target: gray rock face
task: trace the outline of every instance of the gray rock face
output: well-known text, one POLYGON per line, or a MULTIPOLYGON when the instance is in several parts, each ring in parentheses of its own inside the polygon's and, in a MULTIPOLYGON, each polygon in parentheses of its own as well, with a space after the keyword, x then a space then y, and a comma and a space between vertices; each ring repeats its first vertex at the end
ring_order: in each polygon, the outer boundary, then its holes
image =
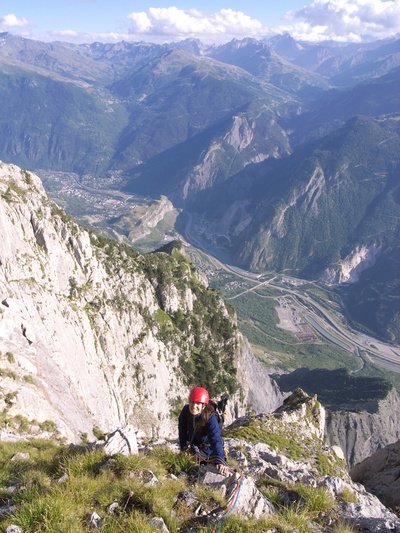
POLYGON ((249 344, 245 338, 245 344, 247 355, 247 375, 249 396, 248 396, 250 405, 251 405, 256 413, 265 413, 271 412, 278 408, 283 402, 284 396, 275 381, 270 378, 267 370, 264 364, 253 356, 249 344))
POLYGON ((326 269, 322 276, 323 280, 329 283, 336 283, 340 284, 345 283, 353 283, 359 280, 360 275, 362 271, 372 266, 378 257, 382 248, 374 243, 372 246, 368 247, 361 245, 357 247, 349 256, 342 260, 338 266, 326 269))
POLYGON ((350 472, 351 478, 365 486, 368 491, 375 495, 387 506, 400 512, 400 440, 379 450, 374 454, 352 468, 350 472))
POLYGON ((375 496, 366 491, 362 485, 354 483, 335 477, 327 477, 318 480, 317 487, 323 487, 331 493, 336 498, 340 500, 345 490, 350 491, 355 495, 356 503, 340 501, 340 510, 341 518, 355 526, 357 530, 386 533, 389 532, 400 532, 400 521, 398 517, 383 505, 379 499, 375 496))
MULTIPOLYGON (((17 167, 0 162, 0 338, 1 364, 3 370, 0 409, 5 410, 10 418, 21 416, 30 421, 30 434, 44 437, 55 432, 72 442, 79 442, 82 434, 91 435, 95 426, 105 433, 132 423, 140 434, 155 438, 176 435, 176 424, 171 415, 174 407, 184 404, 189 393, 181 370, 180 359, 190 357, 193 335, 185 335, 175 339, 163 334, 162 318, 178 310, 190 317, 197 297, 185 276, 161 283, 145 274, 141 258, 120 249, 102 246, 99 240, 78 226, 48 198, 38 177, 17 167)), ((247 410, 249 392, 252 388, 247 371, 248 354, 240 335, 236 334, 230 339, 240 392, 229 401, 230 416, 238 416, 247 410)), ((222 316, 234 321, 220 298, 218 309, 222 316)), ((15 438, 16 430, 2 430, 1 439, 15 438)), ((203 327, 202 333, 208 341, 210 336, 203 327)), ((261 410, 267 410, 260 399, 258 406, 261 410)))
POLYGON ((159 531, 163 533, 169 533, 169 531, 167 527, 164 522, 163 518, 159 517, 155 517, 150 520, 150 523, 154 531, 159 531))
POLYGON ((400 439, 400 399, 396 390, 392 388, 386 399, 372 404, 368 411, 364 409, 356 412, 348 411, 327 411, 326 420, 326 439, 331 446, 338 445, 343 451, 350 468, 374 454, 379 449, 400 439))
POLYGON ((18 526, 14 525, 11 525, 7 527, 6 533, 23 533, 22 529, 18 526))

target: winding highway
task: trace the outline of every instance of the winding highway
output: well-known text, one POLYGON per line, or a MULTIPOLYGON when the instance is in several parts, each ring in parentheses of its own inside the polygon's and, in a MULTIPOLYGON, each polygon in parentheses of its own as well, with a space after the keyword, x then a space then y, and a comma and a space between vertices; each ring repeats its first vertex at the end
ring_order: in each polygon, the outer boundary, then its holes
MULTIPOLYGON (((339 319, 304 291, 289 287, 280 280, 283 276, 274 274, 271 278, 265 279, 265 275, 258 275, 232 266, 222 262, 198 237, 194 237, 191 231, 192 218, 189 213, 185 233, 185 237, 189 243, 199 249, 209 257, 216 267, 231 273, 240 278, 251 282, 260 281, 255 285, 230 298, 234 299, 246 293, 267 285, 282 292, 283 295, 290 295, 295 300, 297 305, 303 310, 305 318, 311 326, 328 340, 348 351, 355 352, 365 366, 365 357, 375 364, 396 372, 400 372, 400 346, 386 343, 362 333, 353 330, 339 322, 339 319)), ((301 284, 302 280, 292 278, 293 286, 301 284)), ((285 276, 285 281, 291 281, 291 277, 285 276)), ((311 282, 304 280, 304 284, 311 282)))

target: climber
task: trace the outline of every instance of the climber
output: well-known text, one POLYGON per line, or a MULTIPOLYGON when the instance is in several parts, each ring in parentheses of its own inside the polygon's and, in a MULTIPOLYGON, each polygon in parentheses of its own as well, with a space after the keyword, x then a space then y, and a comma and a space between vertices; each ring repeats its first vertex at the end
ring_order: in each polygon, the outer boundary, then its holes
POLYGON ((214 408, 210 403, 209 394, 205 388, 199 387, 194 387, 189 394, 189 403, 184 406, 179 416, 178 422, 179 438, 179 442, 181 451, 192 450, 197 447, 201 453, 209 457, 214 463, 220 474, 227 474, 230 470, 226 463, 220 429, 214 408))

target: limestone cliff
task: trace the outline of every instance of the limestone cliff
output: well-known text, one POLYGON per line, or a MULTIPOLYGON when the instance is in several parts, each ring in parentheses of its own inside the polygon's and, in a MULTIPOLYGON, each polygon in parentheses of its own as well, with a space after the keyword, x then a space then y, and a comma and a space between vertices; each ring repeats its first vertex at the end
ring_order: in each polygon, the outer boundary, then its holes
POLYGON ((369 492, 376 495, 385 506, 389 507, 400 514, 400 440, 379 450, 370 457, 355 466, 350 472, 351 478, 356 482, 363 484, 369 492))
MULTIPOLYGON (((246 358, 250 357, 238 331, 233 310, 227 307, 217 293, 206 288, 189 261, 179 252, 141 255, 130 248, 96 236, 81 228, 47 197, 38 177, 15 166, 0 162, 0 371, 2 378, 0 387, 1 437, 11 433, 28 434, 57 430, 62 437, 76 442, 82 434, 91 435, 94 427, 107 432, 130 422, 145 436, 165 436, 175 434, 175 414, 185 401, 190 385, 201 380, 215 394, 229 391, 231 395, 230 414, 243 414, 248 408, 249 381, 246 358)), ((271 384, 266 372, 262 382, 271 384)), ((279 404, 278 394, 274 407, 279 404)))
POLYGON ((372 401, 358 410, 327 411, 326 422, 326 439, 330 445, 337 445, 341 447, 345 455, 347 462, 350 467, 366 459, 380 449, 400 438, 400 399, 396 390, 392 389, 384 400, 372 401))

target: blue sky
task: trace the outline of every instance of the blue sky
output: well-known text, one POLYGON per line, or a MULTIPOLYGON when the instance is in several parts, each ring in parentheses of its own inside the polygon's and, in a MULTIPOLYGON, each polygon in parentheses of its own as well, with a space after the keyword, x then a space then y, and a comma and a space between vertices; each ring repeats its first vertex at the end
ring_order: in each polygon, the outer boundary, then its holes
POLYGON ((169 42, 189 38, 197 38, 208 43, 219 43, 246 37, 263 38, 279 33, 289 32, 295 39, 317 42, 325 40, 335 40, 339 42, 356 42, 367 39, 381 39, 400 33, 400 0, 186 0, 157 1, 127 0, 0 0, 0 30, 30 38, 46 41, 59 40, 78 43, 99 41, 104 42, 116 42, 122 40, 160 42, 169 42))

